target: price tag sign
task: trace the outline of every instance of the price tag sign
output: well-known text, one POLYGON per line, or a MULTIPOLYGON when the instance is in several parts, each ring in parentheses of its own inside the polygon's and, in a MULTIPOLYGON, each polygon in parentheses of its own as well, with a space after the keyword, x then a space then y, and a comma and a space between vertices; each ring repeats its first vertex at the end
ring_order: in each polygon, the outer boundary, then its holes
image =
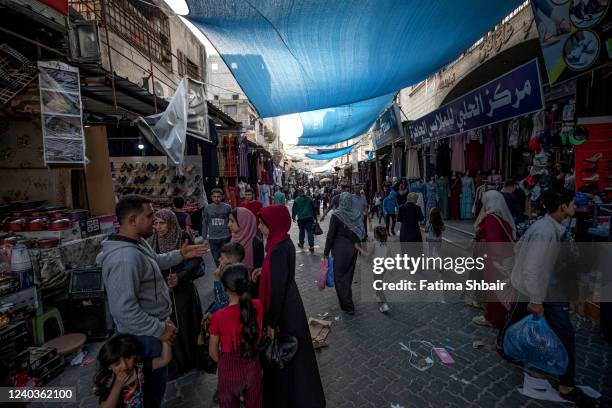
POLYGON ((100 222, 98 218, 91 218, 86 220, 82 220, 79 222, 81 233, 82 238, 90 237, 101 234, 101 229, 100 222))

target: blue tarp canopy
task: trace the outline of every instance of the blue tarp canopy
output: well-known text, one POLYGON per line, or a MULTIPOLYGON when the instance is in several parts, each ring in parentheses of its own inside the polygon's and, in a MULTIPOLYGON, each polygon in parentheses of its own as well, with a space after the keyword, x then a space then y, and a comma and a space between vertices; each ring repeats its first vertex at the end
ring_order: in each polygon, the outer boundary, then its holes
POLYGON ((336 151, 329 152, 317 154, 309 153, 306 154, 306 157, 311 159, 318 160, 328 160, 340 157, 347 154, 351 152, 354 146, 352 145, 347 147, 339 149, 336 149, 336 151))
POLYGON ((358 143, 353 143, 352 145, 338 148, 326 149, 317 149, 317 153, 319 154, 323 154, 332 153, 342 150, 348 147, 353 147, 358 143))
POLYGON ((301 113, 300 115, 303 127, 303 131, 302 135, 298 140, 298 145, 307 146, 326 146, 342 142, 358 136, 368 131, 373 122, 389 105, 395 97, 395 92, 368 100, 334 108, 330 108, 301 113))
MULTIPOLYGON (((260 115, 266 117, 340 107, 363 102, 394 93, 431 75, 455 59, 519 5, 523 0, 360 0, 350 1, 306 0, 186 0, 190 10, 187 18, 201 30, 215 47, 260 115)), ((352 125, 333 134, 327 130, 342 126, 340 111, 334 125, 319 129, 322 134, 306 133, 301 145, 325 145, 349 139, 367 130, 379 113, 355 121, 352 125)), ((305 125, 305 132, 313 131, 312 127, 305 125)), ((302 119, 308 123, 305 113, 302 119)))

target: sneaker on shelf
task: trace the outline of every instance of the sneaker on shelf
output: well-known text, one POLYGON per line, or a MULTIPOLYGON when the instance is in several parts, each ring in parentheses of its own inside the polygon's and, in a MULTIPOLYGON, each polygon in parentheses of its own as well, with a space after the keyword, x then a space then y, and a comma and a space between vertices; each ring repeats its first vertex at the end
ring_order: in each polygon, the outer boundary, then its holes
POLYGON ((494 327, 492 324, 487 321, 483 315, 478 315, 480 316, 477 316, 472 319, 472 323, 477 324, 475 325, 490 327, 494 327))
POLYGON ((387 303, 383 303, 379 308, 379 311, 382 313, 387 313, 390 309, 389 305, 387 303))

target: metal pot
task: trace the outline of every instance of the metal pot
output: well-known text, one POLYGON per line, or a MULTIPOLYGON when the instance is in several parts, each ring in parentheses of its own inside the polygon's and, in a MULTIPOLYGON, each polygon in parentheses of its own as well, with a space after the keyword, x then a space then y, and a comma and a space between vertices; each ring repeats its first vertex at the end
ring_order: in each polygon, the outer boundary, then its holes
POLYGON ((48 225, 48 220, 45 218, 38 218, 31 220, 28 222, 26 227, 28 231, 43 231, 47 229, 48 225))
POLYGON ((58 231, 65 230, 71 228, 72 223, 71 220, 65 218, 62 218, 51 221, 48 225, 48 229, 54 231, 58 231))
POLYGON ((26 222, 26 220, 22 218, 18 218, 7 222, 5 224, 5 228, 7 231, 14 232, 20 232, 24 231, 26 222))

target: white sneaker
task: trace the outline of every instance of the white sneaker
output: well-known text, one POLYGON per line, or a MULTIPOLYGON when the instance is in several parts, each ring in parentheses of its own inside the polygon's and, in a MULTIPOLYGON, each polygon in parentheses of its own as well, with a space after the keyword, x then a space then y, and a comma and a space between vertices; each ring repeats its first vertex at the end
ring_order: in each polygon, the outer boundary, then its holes
POLYGON ((379 311, 382 313, 387 313, 390 309, 390 308, 387 303, 383 303, 379 308, 379 311))

